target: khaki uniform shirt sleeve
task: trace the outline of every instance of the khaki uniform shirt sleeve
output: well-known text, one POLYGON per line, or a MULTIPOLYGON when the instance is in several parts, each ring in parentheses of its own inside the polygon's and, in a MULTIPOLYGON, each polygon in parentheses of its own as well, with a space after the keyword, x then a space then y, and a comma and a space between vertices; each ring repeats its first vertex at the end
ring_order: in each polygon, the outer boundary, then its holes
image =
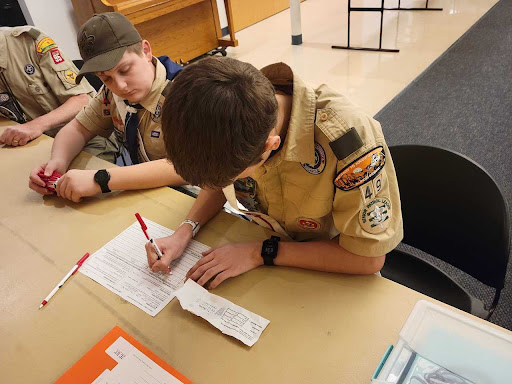
POLYGON ((332 213, 335 226, 340 231, 339 242, 343 248, 357 255, 373 257, 382 256, 389 252, 397 246, 403 237, 403 231, 399 191, 393 163, 379 123, 375 120, 355 110, 347 116, 337 116, 336 120, 348 127, 354 127, 363 141, 363 146, 337 163, 337 175, 334 181, 335 185, 335 194, 332 213), (361 185, 353 178, 358 176, 364 181, 361 185), (342 179, 343 175, 348 176, 342 179))
MULTIPOLYGON (((60 48, 56 47, 47 51, 43 54, 36 54, 40 58, 39 65, 44 77, 48 85, 59 101, 62 104, 71 97, 82 94, 89 94, 90 97, 94 97, 96 93, 93 87, 84 78, 78 86, 75 81, 78 70, 72 61, 68 59, 60 48)), ((43 34, 41 34, 36 41, 36 45, 43 39, 47 37, 43 34)))
MULTIPOLYGON (((112 118, 103 114, 104 104, 104 87, 102 87, 95 97, 90 100, 88 105, 82 108, 82 110, 77 114, 76 118, 89 132, 108 138, 114 129, 112 118)), ((108 100, 112 103, 112 95, 110 91, 108 100)))

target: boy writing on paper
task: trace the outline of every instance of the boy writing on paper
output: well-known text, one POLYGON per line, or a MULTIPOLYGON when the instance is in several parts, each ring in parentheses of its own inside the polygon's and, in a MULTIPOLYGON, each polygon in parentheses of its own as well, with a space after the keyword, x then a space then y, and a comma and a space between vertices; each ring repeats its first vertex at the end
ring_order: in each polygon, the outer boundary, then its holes
POLYGON ((164 255, 158 262, 153 249, 146 247, 149 264, 153 271, 168 272, 169 262, 179 257, 197 230, 219 211, 226 200, 257 223, 297 242, 280 242, 278 237, 259 242, 228 244, 212 249, 189 271, 188 276, 202 285, 213 279, 208 288, 214 288, 228 278, 238 275, 264 264, 290 266, 323 271, 358 274, 372 274, 382 269, 386 253, 395 248, 403 236, 399 191, 392 160, 379 123, 364 113, 343 96, 324 85, 314 88, 303 82, 291 68, 282 63, 270 65, 259 71, 251 65, 229 58, 206 58, 185 68, 171 86, 170 96, 174 102, 164 102, 162 125, 167 155, 179 175, 193 184, 204 187, 185 221, 171 236, 156 240, 164 255))
POLYGON ((143 189, 169 185, 182 185, 186 183, 175 173, 173 167, 165 158, 165 150, 160 123, 162 106, 166 96, 166 90, 172 79, 182 68, 166 58, 161 61, 152 55, 151 46, 147 40, 143 40, 135 28, 127 18, 115 11, 92 16, 81 28, 77 37, 79 48, 85 63, 76 78, 76 83, 80 82, 85 73, 94 73, 103 81, 104 85, 95 97, 78 114, 71 122, 64 126, 55 139, 50 160, 33 169, 30 175, 29 187, 39 193, 50 194, 38 173, 44 171, 45 176, 50 176, 55 171, 63 176, 59 180, 56 189, 58 195, 76 202, 84 197, 117 190, 143 189), (68 170, 72 160, 80 153, 86 143, 97 135, 107 137, 113 132, 128 150, 133 166, 98 170, 68 170))

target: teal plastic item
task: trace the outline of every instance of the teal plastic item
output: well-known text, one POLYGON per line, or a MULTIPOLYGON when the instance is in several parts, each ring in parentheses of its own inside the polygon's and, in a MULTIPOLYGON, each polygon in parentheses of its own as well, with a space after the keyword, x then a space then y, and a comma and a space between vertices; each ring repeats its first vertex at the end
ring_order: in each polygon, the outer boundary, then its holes
POLYGON ((393 345, 391 344, 390 344, 383 356, 374 373, 371 379, 371 380, 375 380, 379 374, 385 363, 390 354, 393 349, 393 345))

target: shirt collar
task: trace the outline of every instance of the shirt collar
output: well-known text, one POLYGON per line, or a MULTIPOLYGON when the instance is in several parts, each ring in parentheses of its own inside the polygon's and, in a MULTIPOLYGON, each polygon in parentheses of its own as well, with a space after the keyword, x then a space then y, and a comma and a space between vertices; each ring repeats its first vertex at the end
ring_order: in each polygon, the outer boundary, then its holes
POLYGON ((285 140, 281 149, 277 154, 265 162, 263 166, 270 167, 277 166, 282 160, 306 163, 314 163, 315 156, 314 151, 314 132, 316 101, 316 96, 313 88, 309 87, 300 77, 295 74, 289 66, 283 63, 277 63, 264 67, 261 71, 270 81, 274 85, 293 85, 292 108, 287 132, 285 140))
POLYGON ((167 83, 166 76, 166 70, 162 63, 155 57, 153 57, 152 62, 156 68, 155 78, 152 85, 150 92, 148 94, 139 104, 143 106, 145 109, 154 114, 156 110, 161 94, 167 83))

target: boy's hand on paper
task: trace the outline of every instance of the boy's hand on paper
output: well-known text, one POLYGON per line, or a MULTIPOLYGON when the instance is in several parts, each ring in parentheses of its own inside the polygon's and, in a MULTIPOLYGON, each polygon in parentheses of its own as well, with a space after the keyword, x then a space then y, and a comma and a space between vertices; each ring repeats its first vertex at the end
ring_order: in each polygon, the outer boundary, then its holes
POLYGON ((215 277, 213 281, 208 285, 207 289, 214 289, 226 279, 242 274, 263 264, 263 260, 260 253, 261 249, 261 242, 250 243, 229 244, 203 252, 204 257, 193 266, 187 274, 187 277, 195 281, 200 285, 204 285, 211 279, 215 277))
POLYGON ((190 225, 185 225, 179 227, 173 234, 167 237, 156 239, 154 240, 164 256, 159 260, 157 260, 157 255, 150 242, 147 242, 145 246, 149 266, 153 272, 162 272, 166 274, 171 271, 169 267, 172 261, 180 257, 184 251, 192 237, 192 230, 190 225))
POLYGON ((98 171, 94 170, 75 170, 70 170, 59 179, 56 190, 58 196, 71 200, 76 203, 80 202, 83 197, 92 196, 101 193, 101 188, 94 180, 94 174, 98 171))
POLYGON ((46 183, 38 175, 42 170, 46 176, 51 176, 54 172, 54 171, 60 174, 64 174, 66 171, 66 165, 61 161, 56 159, 40 165, 34 168, 31 172, 29 178, 29 188, 35 191, 40 194, 45 195, 51 195, 53 192, 48 191, 46 188, 46 183))

